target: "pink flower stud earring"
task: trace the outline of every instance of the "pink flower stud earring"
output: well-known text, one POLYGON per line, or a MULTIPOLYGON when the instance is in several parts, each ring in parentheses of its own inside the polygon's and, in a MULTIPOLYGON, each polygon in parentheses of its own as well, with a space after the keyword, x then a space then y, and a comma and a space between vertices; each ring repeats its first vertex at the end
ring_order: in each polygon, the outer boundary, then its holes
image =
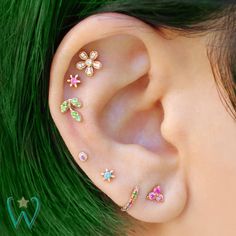
POLYGON ((81 70, 85 69, 85 73, 88 77, 92 77, 94 74, 94 69, 96 69, 98 70, 102 68, 102 63, 100 61, 96 61, 96 60, 98 57, 98 52, 96 51, 91 51, 89 55, 84 51, 82 51, 81 53, 80 51, 79 57, 84 61, 80 61, 76 64, 76 68, 79 70, 81 70))
POLYGON ((78 79, 78 75, 72 76, 74 75, 70 75, 70 79, 67 80, 68 83, 70 83, 70 87, 74 87, 77 88, 78 87, 77 83, 78 84, 82 82, 78 79))
POLYGON ((158 186, 154 187, 152 191, 149 193, 148 194, 146 198, 147 199, 151 201, 157 201, 155 202, 160 203, 164 201, 164 197, 161 190, 161 188, 158 184, 158 186))

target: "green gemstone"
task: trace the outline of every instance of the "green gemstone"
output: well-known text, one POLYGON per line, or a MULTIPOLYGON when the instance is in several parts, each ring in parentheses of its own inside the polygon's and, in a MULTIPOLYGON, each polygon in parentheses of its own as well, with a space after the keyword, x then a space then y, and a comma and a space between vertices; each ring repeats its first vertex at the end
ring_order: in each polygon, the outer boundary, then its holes
POLYGON ((61 112, 63 113, 67 111, 69 107, 68 104, 67 100, 66 102, 65 100, 61 105, 61 112))
POLYGON ((79 98, 74 98, 72 99, 71 100, 71 104, 79 108, 83 107, 82 106, 82 103, 77 99, 79 98))
POLYGON ((71 111, 71 115, 76 121, 81 122, 82 120, 82 118, 80 114, 76 111, 71 111))

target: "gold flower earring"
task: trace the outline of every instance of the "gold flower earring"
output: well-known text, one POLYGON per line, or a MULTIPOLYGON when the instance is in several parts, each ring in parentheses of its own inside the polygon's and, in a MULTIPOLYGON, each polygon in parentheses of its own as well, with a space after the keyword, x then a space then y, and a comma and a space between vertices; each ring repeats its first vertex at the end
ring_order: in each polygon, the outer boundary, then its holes
POLYGON ((92 51, 89 53, 89 57, 88 54, 84 51, 83 51, 79 53, 79 57, 84 61, 80 61, 76 64, 76 68, 79 70, 81 70, 85 69, 85 73, 88 77, 92 77, 94 74, 94 69, 96 69, 98 70, 102 68, 102 63, 99 61, 95 59, 97 59, 99 55, 97 51, 92 51))

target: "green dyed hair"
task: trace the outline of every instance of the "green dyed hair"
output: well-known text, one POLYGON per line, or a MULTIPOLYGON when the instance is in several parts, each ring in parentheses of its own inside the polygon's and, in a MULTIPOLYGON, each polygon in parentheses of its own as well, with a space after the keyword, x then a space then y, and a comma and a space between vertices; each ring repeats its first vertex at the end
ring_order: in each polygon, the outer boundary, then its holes
MULTIPOLYGON (((126 235, 127 224, 115 205, 99 190, 94 186, 73 160, 51 118, 48 106, 48 90, 50 65, 56 49, 62 38, 73 26, 84 18, 92 14, 102 12, 119 12, 139 18, 154 27, 166 27, 190 34, 220 29, 227 31, 226 37, 221 37, 224 43, 217 54, 219 59, 226 66, 221 69, 222 79, 219 83, 227 90, 233 112, 236 106, 235 92, 235 61, 235 35, 235 5, 214 0, 210 1, 152 0, 111 0, 105 1, 88 0, 84 1, 76 0, 2 0, 0 6, 0 54, 1 58, 0 67, 0 161, 0 235, 6 236, 21 235, 58 235, 62 236, 83 235, 126 235), (37 219, 31 230, 27 228, 24 221, 16 230, 12 225, 7 211, 6 202, 11 195, 15 198, 14 211, 19 213, 16 200, 24 196, 27 200, 34 196, 39 197, 41 204, 41 209, 37 219)), ((28 207, 27 212, 32 216, 34 211, 33 207, 28 207)))

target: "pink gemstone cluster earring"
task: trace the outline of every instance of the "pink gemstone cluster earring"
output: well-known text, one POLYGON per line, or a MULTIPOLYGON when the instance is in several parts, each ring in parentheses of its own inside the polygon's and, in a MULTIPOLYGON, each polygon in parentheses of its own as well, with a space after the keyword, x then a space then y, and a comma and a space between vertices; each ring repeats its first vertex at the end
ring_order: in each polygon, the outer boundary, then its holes
POLYGON ((161 190, 161 188, 158 184, 158 186, 154 187, 152 191, 148 193, 147 197, 145 198, 151 201, 156 201, 154 202, 160 203, 164 201, 164 197, 161 190))

